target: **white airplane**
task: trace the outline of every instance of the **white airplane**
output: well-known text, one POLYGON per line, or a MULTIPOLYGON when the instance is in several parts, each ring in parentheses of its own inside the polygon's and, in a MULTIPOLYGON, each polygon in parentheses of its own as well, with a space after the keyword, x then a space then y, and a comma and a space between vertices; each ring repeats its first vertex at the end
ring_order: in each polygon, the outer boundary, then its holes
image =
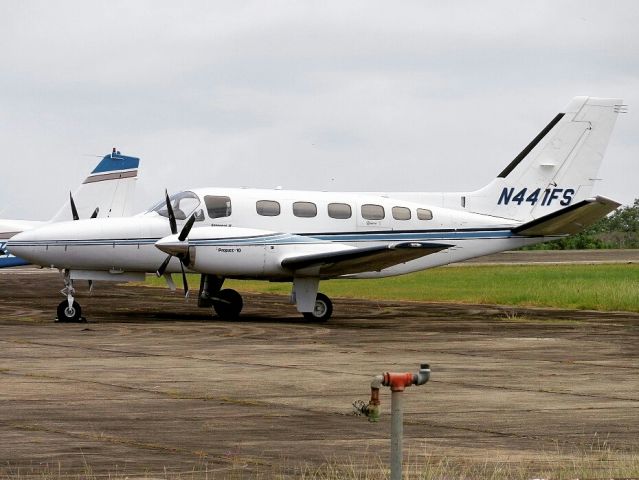
POLYGON ((83 220, 48 225, 14 236, 9 242, 9 250, 35 264, 63 270, 67 297, 58 307, 58 320, 78 320, 81 309, 74 297, 73 279, 142 281, 146 272, 158 271, 174 289, 171 273, 182 272, 187 296, 185 270, 201 273, 198 306, 212 307, 221 318, 237 318, 242 308, 242 297, 236 291, 221 288, 226 278, 292 282, 292 301, 306 318, 325 321, 332 315, 331 299, 318 292, 319 280, 342 278, 375 278, 399 275, 562 237, 582 230, 618 207, 620 203, 601 197, 590 198, 593 185, 619 110, 624 107, 619 99, 577 97, 534 138, 492 182, 477 191, 456 193, 358 193, 219 188, 207 188, 184 191, 167 197, 145 212, 131 218, 83 220))
POLYGON ((49 221, 40 221, 9 219, 0 219, 0 268, 4 268, 25 265, 29 262, 8 252, 5 247, 7 240, 16 234, 52 223, 85 218, 107 218, 129 216, 133 213, 132 209, 139 164, 139 158, 123 155, 114 148, 112 153, 105 155, 74 193, 69 195, 69 199, 49 221))

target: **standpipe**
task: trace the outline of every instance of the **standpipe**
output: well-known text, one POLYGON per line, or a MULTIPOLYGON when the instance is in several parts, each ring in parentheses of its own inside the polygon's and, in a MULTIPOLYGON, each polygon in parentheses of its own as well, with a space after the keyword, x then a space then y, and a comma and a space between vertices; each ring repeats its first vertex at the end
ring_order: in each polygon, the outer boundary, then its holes
POLYGON ((430 368, 429 364, 421 364, 418 373, 393 373, 389 372, 373 377, 371 384, 371 397, 368 405, 364 410, 370 422, 375 422, 379 420, 380 412, 380 404, 379 393, 381 386, 386 386, 391 388, 391 480, 401 480, 402 476, 402 464, 403 454, 402 450, 403 436, 403 393, 406 388, 412 385, 423 385, 430 379, 430 368))

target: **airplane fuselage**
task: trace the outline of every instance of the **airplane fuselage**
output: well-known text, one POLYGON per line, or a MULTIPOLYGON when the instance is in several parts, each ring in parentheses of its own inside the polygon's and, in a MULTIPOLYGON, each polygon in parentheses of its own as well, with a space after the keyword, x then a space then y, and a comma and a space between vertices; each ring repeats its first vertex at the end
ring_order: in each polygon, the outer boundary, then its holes
MULTIPOLYGON (((303 252, 308 254, 331 251, 331 244, 347 245, 356 248, 411 242, 444 243, 453 246, 444 251, 377 271, 363 272, 348 277, 363 278, 399 275, 528 244, 535 240, 513 234, 511 229, 516 223, 494 217, 420 204, 388 197, 343 192, 339 193, 254 189, 225 189, 213 188, 181 192, 188 202, 188 211, 180 210, 178 228, 185 223, 183 219, 195 214, 196 220, 188 243, 193 248, 193 267, 200 272, 210 271, 229 278, 261 278, 289 280, 292 274, 280 265, 283 259, 303 252)), ((134 217, 102 220, 96 219, 57 223, 39 229, 31 234, 29 239, 14 243, 12 249, 22 252, 42 265, 64 269, 139 272, 154 272, 166 255, 155 247, 156 242, 171 234, 168 219, 162 215, 161 201, 156 208, 134 217)), ((166 272, 180 272, 179 260, 173 259, 166 272)))

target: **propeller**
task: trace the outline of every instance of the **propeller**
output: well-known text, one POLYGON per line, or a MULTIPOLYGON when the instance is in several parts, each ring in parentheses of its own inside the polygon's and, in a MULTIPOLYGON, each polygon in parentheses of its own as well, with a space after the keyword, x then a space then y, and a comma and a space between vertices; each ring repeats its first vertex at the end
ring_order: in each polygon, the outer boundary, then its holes
MULTIPOLYGON (((71 191, 69 194, 70 204, 72 215, 73 220, 75 221, 80 219, 74 200, 71 191)), ((96 208, 93 212, 90 218, 93 219, 97 217, 99 212, 99 207, 96 207, 96 208)))
POLYGON ((75 203, 71 191, 69 194, 71 210, 72 212, 72 216, 74 221, 79 220, 79 217, 75 203))
MULTIPOLYGON (((178 244, 172 245, 167 249, 168 255, 156 272, 158 277, 163 276, 170 261, 173 256, 178 257, 180 264, 184 289, 184 295, 187 299, 189 294, 189 289, 184 266, 189 263, 189 252, 188 243, 184 244, 178 244)), ((178 234, 176 220, 167 190, 165 190, 166 206, 172 235, 178 234)), ((184 225, 177 238, 180 243, 186 240, 195 221, 195 214, 193 214, 184 225)))
POLYGON ((174 213, 167 190, 165 188, 165 198, 167 211, 170 224, 171 231, 172 235, 177 233, 177 226, 175 217, 174 213))

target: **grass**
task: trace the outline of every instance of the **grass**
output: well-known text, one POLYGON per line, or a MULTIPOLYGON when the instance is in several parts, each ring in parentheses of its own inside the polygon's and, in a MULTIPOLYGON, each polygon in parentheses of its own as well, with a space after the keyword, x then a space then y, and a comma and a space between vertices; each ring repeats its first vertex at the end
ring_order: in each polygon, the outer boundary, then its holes
MULTIPOLYGON (((639 312, 639 264, 598 264, 594 265, 467 265, 452 268, 441 267, 398 277, 369 280, 339 280, 323 281, 320 286, 322 292, 334 298, 356 298, 376 300, 396 300, 510 305, 516 306, 639 312)), ((233 288, 241 292, 271 293, 289 295, 291 288, 291 283, 271 283, 264 281, 236 281, 230 280, 225 283, 225 288, 233 288)), ((146 285, 165 286, 164 280, 148 276, 146 285)), ((190 286, 199 285, 199 279, 193 274, 189 279, 190 286)))
MULTIPOLYGON (((329 459, 320 464, 301 464, 289 462, 285 459, 272 465, 259 467, 243 458, 229 459, 229 455, 234 456, 233 452, 224 455, 223 467, 219 462, 207 463, 205 452, 201 452, 203 457, 195 461, 193 467, 183 472, 166 466, 161 472, 135 472, 126 467, 115 468, 109 472, 97 472, 85 461, 83 466, 70 472, 65 470, 61 463, 38 464, 27 467, 0 466, 0 480, 64 480, 68 479, 87 480, 109 479, 114 480, 142 479, 187 480, 291 479, 314 480, 385 480, 389 478, 389 469, 386 459, 369 457, 343 461, 329 459)), ((472 460, 429 453, 408 456, 403 468, 404 478, 424 480, 463 479, 528 480, 535 478, 554 479, 588 479, 639 478, 639 454, 616 452, 605 445, 600 445, 594 448, 569 452, 561 451, 553 452, 535 459, 501 460, 494 459, 472 460)))

